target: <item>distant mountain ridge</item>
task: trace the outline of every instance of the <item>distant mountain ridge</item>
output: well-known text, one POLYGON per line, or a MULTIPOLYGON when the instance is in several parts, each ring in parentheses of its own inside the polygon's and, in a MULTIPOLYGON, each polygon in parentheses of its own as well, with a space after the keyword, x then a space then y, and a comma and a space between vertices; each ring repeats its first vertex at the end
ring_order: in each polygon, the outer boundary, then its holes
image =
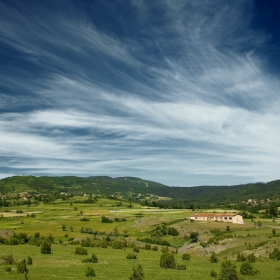
POLYGON ((114 178, 107 176, 95 176, 87 177, 65 176, 58 177, 44 176, 39 177, 31 176, 14 176, 5 178, 0 180, 0 194, 14 193, 18 193, 26 191, 31 192, 49 192, 53 191, 66 192, 74 192, 95 193, 108 195, 118 193, 136 193, 145 195, 152 194, 162 197, 169 197, 175 200, 187 203, 219 204, 224 203, 236 203, 250 199, 258 199, 258 200, 270 198, 275 200, 280 199, 280 179, 266 183, 257 183, 227 186, 207 186, 185 187, 171 187, 155 182, 134 177, 120 177, 114 178))

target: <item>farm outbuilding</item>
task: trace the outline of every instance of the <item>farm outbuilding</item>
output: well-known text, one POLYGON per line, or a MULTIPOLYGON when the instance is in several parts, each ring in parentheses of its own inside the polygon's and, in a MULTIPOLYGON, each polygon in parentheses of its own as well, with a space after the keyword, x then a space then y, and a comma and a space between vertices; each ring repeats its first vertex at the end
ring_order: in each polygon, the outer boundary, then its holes
POLYGON ((243 224, 243 218, 241 215, 232 213, 227 214, 225 213, 221 214, 223 213, 200 213, 198 214, 194 214, 194 215, 190 217, 190 221, 215 221, 226 222, 243 224))

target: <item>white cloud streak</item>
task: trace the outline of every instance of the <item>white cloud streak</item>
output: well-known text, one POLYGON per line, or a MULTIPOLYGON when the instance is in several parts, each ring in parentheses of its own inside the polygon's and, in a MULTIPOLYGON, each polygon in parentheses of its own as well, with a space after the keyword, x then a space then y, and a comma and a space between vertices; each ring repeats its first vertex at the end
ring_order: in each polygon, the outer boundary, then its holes
MULTIPOLYGON (((5 167, 14 172, 45 174, 108 175, 115 176, 128 175, 139 176, 171 185, 184 185, 245 183, 251 181, 267 181, 277 178, 280 155, 279 140, 280 110, 279 79, 263 71, 263 58, 253 51, 265 42, 266 36, 250 29, 250 22, 253 17, 253 1, 238 1, 234 3, 199 1, 157 1, 155 7, 163 12, 157 19, 153 18, 151 3, 131 1, 139 16, 135 21, 143 37, 140 41, 131 37, 118 38, 116 34, 102 32, 88 19, 75 17, 71 19, 61 11, 55 18, 48 13, 40 20, 31 9, 31 17, 27 18, 1 4, 6 16, 0 20, 1 41, 20 52, 26 61, 47 69, 44 74, 36 77, 36 81, 26 80, 15 81, 15 88, 22 88, 37 95, 34 104, 45 103, 34 110, 5 112, 0 115, 1 155, 8 158, 5 167)), ((3 100, 18 100, 3 92, 3 100)), ((4 84, 12 77, 6 76, 0 82, 4 84)), ((3 101, 3 109, 11 102, 3 101)))

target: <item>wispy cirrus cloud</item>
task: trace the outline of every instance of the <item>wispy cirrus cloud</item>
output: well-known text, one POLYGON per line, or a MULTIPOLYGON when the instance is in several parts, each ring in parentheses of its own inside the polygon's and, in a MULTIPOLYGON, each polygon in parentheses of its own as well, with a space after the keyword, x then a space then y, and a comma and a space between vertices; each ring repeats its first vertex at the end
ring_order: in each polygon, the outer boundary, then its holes
MULTIPOLYGON (((66 10, 53 1, 54 13, 48 5, 40 6, 33 3, 28 9, 20 3, 0 4, 3 16, 0 20, 0 42, 5 47, 2 57, 9 71, 1 71, 0 86, 0 101, 1 156, 5 158, 2 174, 73 174, 86 176, 104 174, 114 176, 133 175, 172 185, 226 184, 277 179, 280 150, 278 146, 280 116, 279 79, 267 70, 265 58, 259 50, 266 44, 268 35, 252 29, 251 24, 254 17, 254 3, 250 1, 238 1, 234 3, 199 1, 160 1, 156 2, 132 1, 125 6, 117 0, 112 19, 108 18, 108 26, 102 26, 102 19, 90 16, 91 7, 87 11, 69 2, 66 10), (116 26, 110 25, 109 20, 117 22, 116 26)), ((106 17, 111 10, 105 1, 97 7, 106 17)))

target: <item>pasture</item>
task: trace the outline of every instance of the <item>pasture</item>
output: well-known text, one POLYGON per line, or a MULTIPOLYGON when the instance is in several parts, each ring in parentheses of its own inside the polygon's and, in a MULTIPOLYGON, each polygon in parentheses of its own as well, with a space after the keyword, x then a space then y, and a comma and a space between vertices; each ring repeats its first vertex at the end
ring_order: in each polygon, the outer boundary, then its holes
POLYGON ((189 218, 193 212, 185 209, 168 209, 146 208, 135 203, 131 206, 126 202, 120 203, 114 200, 100 198, 95 204, 85 204, 77 202, 74 197, 71 202, 59 200, 51 204, 42 204, 27 206, 18 206, 0 209, 0 225, 2 236, 23 233, 33 237, 36 232, 45 237, 52 236, 54 240, 51 254, 41 254, 40 246, 30 244, 8 245, 0 244, 0 256, 14 255, 15 264, 8 265, 0 261, 0 274, 2 280, 25 279, 23 274, 17 272, 17 262, 30 256, 34 263, 27 266, 29 270, 27 277, 31 280, 46 279, 89 279, 85 274, 85 269, 89 264, 81 262, 93 254, 97 256, 99 262, 90 264, 96 273, 95 279, 129 279, 133 268, 140 264, 142 265, 145 279, 215 279, 209 275, 212 269, 219 274, 222 261, 226 259, 231 260, 239 271, 241 263, 236 261, 237 254, 242 253, 246 255, 253 253, 258 258, 252 265, 260 272, 252 276, 239 275, 241 279, 280 279, 280 261, 269 259, 269 253, 275 248, 279 248, 280 238, 279 220, 254 218, 260 223, 258 227, 252 220, 245 220, 244 225, 228 224, 230 228, 227 233, 227 223, 216 222, 198 222, 190 223, 189 218), (158 241, 165 240, 170 244, 169 251, 173 252, 177 265, 186 265, 186 270, 170 269, 161 268, 159 264, 162 253, 161 249, 167 247, 157 244, 158 252, 145 247, 144 238, 151 238, 151 232, 162 225, 175 228, 179 234, 174 236, 168 234, 163 236, 157 235, 153 238, 158 241), (74 254, 76 247, 81 247, 80 240, 88 238, 93 241, 93 246, 85 247, 88 252, 87 256, 74 254), (126 245, 120 249, 115 249, 110 245, 104 248, 98 244, 98 240, 119 240, 126 245), (215 231, 228 234, 216 243, 207 243, 215 231), (137 259, 127 259, 128 252, 132 254, 135 246, 140 247, 139 252, 135 252, 137 259), (198 242, 191 242, 189 238, 192 232, 196 232, 200 235, 198 242), (216 253, 219 260, 217 263, 211 263, 209 257, 212 252, 216 253), (185 251, 190 254, 190 261, 182 260, 182 255, 185 251), (102 216, 107 218, 113 222, 101 223, 102 216), (7 271, 7 266, 11 267, 11 271, 7 271))

